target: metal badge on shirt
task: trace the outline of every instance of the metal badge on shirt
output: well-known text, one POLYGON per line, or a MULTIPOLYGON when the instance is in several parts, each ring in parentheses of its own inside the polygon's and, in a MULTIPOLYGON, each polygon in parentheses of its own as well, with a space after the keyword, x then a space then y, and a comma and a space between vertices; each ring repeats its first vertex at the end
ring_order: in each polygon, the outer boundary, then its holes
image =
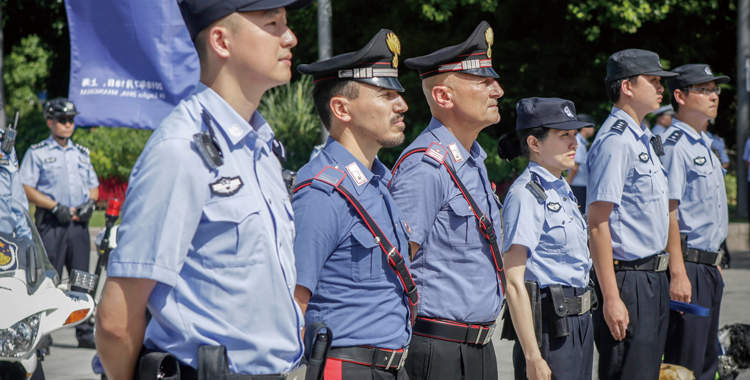
POLYGON ((48 157, 43 160, 44 163, 52 163, 56 162, 56 158, 54 157, 48 157))
POLYGON ((694 163, 699 166, 703 166, 706 162, 707 161, 706 157, 702 156, 698 156, 700 157, 695 157, 693 160, 694 163))
POLYGON ((449 150, 450 150, 452 155, 455 162, 459 162, 463 160, 463 158, 457 144, 453 143, 452 143, 448 145, 449 150))
POLYGON ((223 177, 219 179, 215 182, 210 184, 210 188, 212 193, 220 196, 229 196, 233 195, 238 192, 243 185, 242 179, 238 176, 234 177, 223 177))
POLYGON ((644 152, 641 152, 638 157, 640 160, 641 161, 645 163, 646 162, 648 162, 649 158, 648 154, 644 152))
POLYGON ((360 169, 356 162, 353 162, 345 167, 347 171, 352 178, 358 186, 366 183, 367 179, 360 169))
POLYGON ((561 206, 559 203, 555 202, 551 202, 547 204, 547 208, 551 211, 554 212, 559 212, 561 208, 561 206))

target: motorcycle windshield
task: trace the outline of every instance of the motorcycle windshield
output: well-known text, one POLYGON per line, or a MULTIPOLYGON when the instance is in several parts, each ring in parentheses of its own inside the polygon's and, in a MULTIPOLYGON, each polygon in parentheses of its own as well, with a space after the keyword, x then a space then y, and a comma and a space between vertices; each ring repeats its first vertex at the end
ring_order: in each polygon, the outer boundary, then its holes
POLYGON ((4 198, 0 203, 0 277, 12 276, 11 277, 26 275, 24 279, 30 293, 37 287, 43 278, 49 277, 54 279, 55 284, 59 284, 59 277, 50 262, 40 236, 25 205, 14 199, 8 201, 4 198))

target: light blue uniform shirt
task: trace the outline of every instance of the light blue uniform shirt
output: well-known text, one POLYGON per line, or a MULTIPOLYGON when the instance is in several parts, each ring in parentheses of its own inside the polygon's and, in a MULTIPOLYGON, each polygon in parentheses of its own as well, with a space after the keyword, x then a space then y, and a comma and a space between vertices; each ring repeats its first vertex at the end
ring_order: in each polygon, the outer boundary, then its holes
POLYGON ((716 252, 728 234, 728 213, 726 192, 723 171, 719 158, 711 151, 711 139, 680 120, 673 118, 673 124, 663 135, 665 154, 662 161, 667 171, 668 185, 668 198, 679 201, 678 212, 678 220, 681 234, 687 234, 687 247, 716 252))
MULTIPOLYGON (((295 244, 297 283, 313 292, 305 315, 307 324, 322 321, 334 332, 333 347, 367 345, 392 349, 397 349, 408 345, 411 333, 408 300, 398 277, 388 264, 385 254, 351 204, 331 186, 314 180, 311 185, 298 191, 293 198, 296 231, 295 244)), ((406 225, 386 186, 391 177, 389 169, 376 158, 370 171, 345 148, 330 137, 327 144, 313 160, 301 168, 297 177, 298 183, 314 177, 326 167, 336 167, 348 175, 340 185, 348 190, 362 205, 392 244, 409 265, 409 249, 406 225)))
MULTIPOLYGON (((421 245, 410 267, 420 293, 419 315, 463 322, 494 322, 499 314, 503 298, 501 288, 488 242, 481 234, 475 217, 468 204, 444 167, 424 153, 415 153, 404 160, 394 174, 390 190, 412 230, 409 240, 421 245)), ((499 247, 503 246, 499 205, 492 191, 484 161, 487 155, 476 141, 468 152, 450 131, 435 118, 404 152, 417 148, 426 148, 433 142, 439 142, 445 149, 445 160, 454 170, 479 206, 482 212, 490 217, 494 225, 499 247)), ((497 260, 501 260, 501 252, 496 252, 497 260)))
POLYGON ((199 345, 223 345, 227 347, 230 369, 234 372, 254 374, 283 373, 296 366, 304 353, 300 333, 303 322, 302 314, 293 298, 296 276, 293 252, 294 223, 290 200, 281 175, 281 165, 272 151, 273 132, 257 111, 248 124, 213 90, 200 83, 192 95, 180 103, 152 134, 132 172, 123 211, 123 220, 118 233, 118 248, 111 253, 108 270, 110 276, 154 279, 158 281, 149 298, 148 307, 153 316, 147 327, 144 343, 147 347, 170 352, 187 365, 196 366, 199 345), (224 156, 223 166, 210 170, 196 150, 192 135, 208 129, 201 116, 204 109, 209 113, 218 144, 224 156))
POLYGON ((31 146, 24 156, 19 173, 22 184, 32 187, 59 203, 71 207, 77 207, 89 201, 89 190, 98 187, 99 183, 90 159, 88 149, 69 140, 64 148, 50 136, 46 140, 31 146))
POLYGON ((644 129, 624 111, 614 107, 612 111, 601 127, 589 151, 587 162, 589 177, 587 189, 587 206, 596 201, 602 201, 615 204, 609 222, 614 259, 629 261, 654 255, 665 249, 667 240, 669 219, 666 175, 659 159, 650 143, 651 133, 648 129, 644 129))
POLYGON ((660 124, 655 124, 650 130, 653 136, 654 135, 661 135, 666 131, 667 127, 663 126, 660 124))
POLYGON ((718 135, 714 135, 707 131, 703 133, 711 140, 711 148, 718 156, 722 164, 726 163, 730 161, 729 157, 726 151, 726 147, 724 139, 718 135))
POLYGON ((580 133, 576 134, 577 145, 574 162, 579 165, 578 170, 575 177, 570 185, 575 186, 586 187, 588 180, 588 173, 587 166, 585 165, 587 157, 588 147, 588 141, 580 133))
POLYGON ((0 150, 0 232, 30 237, 30 228, 26 221, 23 209, 28 210, 28 202, 20 180, 18 176, 18 164, 14 148, 9 155, 0 150))
POLYGON ((525 280, 538 282, 541 288, 556 284, 580 288, 588 287, 590 270, 592 265, 587 243, 587 231, 586 223, 580 212, 575 198, 570 187, 562 177, 556 178, 544 168, 532 161, 510 187, 506 196, 503 209, 504 237, 503 252, 507 252, 514 243, 527 248, 527 258, 525 280), (531 181, 536 182, 544 191, 547 197, 545 201, 538 199, 526 186, 531 181))

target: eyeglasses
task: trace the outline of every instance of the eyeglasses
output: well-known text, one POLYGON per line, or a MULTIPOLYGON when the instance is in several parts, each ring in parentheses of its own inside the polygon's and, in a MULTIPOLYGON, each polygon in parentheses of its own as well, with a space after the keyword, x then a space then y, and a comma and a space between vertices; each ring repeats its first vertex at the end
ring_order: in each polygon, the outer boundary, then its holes
POLYGON ((59 123, 63 124, 72 123, 74 122, 74 117, 70 116, 64 116, 62 117, 56 117, 56 119, 59 123))
POLYGON ((720 87, 711 88, 703 87, 689 87, 688 89, 689 91, 705 95, 715 94, 718 95, 722 92, 720 87))

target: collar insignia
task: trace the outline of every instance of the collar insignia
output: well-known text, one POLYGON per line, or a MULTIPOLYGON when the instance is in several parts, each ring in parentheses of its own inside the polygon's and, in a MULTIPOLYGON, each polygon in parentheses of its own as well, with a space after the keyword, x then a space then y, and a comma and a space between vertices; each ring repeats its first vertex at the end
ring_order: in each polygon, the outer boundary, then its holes
POLYGON ((494 33, 492 28, 488 27, 485 31, 485 39, 488 47, 486 53, 487 57, 491 59, 492 57, 492 46, 494 42, 494 33))
POLYGON ((559 212, 560 208, 561 210, 561 206, 559 203, 555 202, 551 202, 547 204, 547 209, 548 209, 553 212, 559 212))
POLYGON ((456 162, 459 162, 463 160, 463 158, 459 149, 455 143, 452 143, 448 145, 449 150, 450 150, 453 157, 456 162))
POLYGON ((350 176, 358 186, 360 186, 366 183, 367 179, 355 161, 345 167, 350 176))
POLYGON ((640 161, 645 162, 643 163, 648 162, 649 158, 648 154, 644 152, 641 152, 638 157, 640 161))
POLYGON ((700 157, 695 157, 693 161, 696 165, 701 166, 703 166, 706 162, 707 161, 706 157, 702 156, 698 156, 700 157))
POLYGON ((399 64, 398 57, 401 52, 401 48, 400 41, 396 34, 391 32, 386 35, 386 43, 389 50, 394 56, 392 62, 392 66, 397 69, 399 64))
POLYGON ((229 196, 233 195, 238 192, 243 185, 242 179, 238 176, 234 177, 222 177, 215 182, 210 184, 211 193, 221 196, 229 196))
POLYGON ((17 246, 15 244, 0 237, 0 271, 8 271, 16 269, 17 246))

